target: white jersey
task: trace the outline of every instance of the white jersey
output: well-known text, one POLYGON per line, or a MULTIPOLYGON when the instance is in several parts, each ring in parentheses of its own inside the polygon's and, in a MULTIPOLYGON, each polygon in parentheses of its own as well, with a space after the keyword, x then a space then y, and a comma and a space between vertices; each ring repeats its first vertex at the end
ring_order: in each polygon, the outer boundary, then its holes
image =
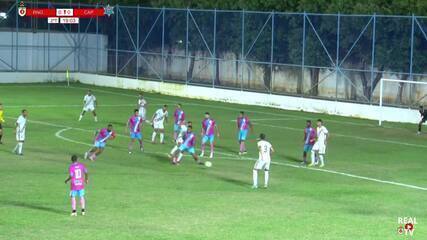
POLYGON ((96 98, 94 95, 85 95, 84 100, 84 108, 89 108, 93 109, 95 108, 95 104, 96 98))
POLYGON ((257 145, 259 149, 259 160, 261 161, 270 162, 271 160, 271 152, 272 146, 269 142, 264 140, 260 140, 257 144, 257 145))
POLYGON ((186 133, 188 129, 186 125, 181 125, 179 131, 178 138, 183 138, 186 133))
POLYGON ((325 145, 326 143, 327 136, 329 132, 328 131, 326 127, 324 126, 320 126, 322 127, 317 127, 317 141, 320 145, 321 144, 325 145))
POLYGON ((168 116, 168 112, 167 111, 163 112, 163 109, 158 109, 155 113, 154 119, 153 121, 157 123, 163 123, 166 117, 168 116))
POLYGON ((146 113, 146 108, 147 102, 143 97, 142 99, 138 99, 138 105, 139 115, 144 119, 145 119, 146 113))
POLYGON ((16 123, 16 140, 19 141, 24 141, 25 139, 25 132, 27 119, 24 116, 20 115, 17 120, 16 123))
POLYGON ((16 123, 17 124, 16 131, 19 132, 25 132, 26 124, 27 119, 22 115, 20 115, 17 120, 16 123))

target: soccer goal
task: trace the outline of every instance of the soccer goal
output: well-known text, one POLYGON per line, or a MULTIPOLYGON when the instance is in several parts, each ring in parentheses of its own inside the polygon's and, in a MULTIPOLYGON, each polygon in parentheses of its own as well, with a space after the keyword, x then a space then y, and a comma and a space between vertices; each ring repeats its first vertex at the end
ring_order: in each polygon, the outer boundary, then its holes
POLYGON ((378 122, 381 127, 383 120, 383 109, 384 104, 389 105, 398 105, 407 106, 411 108, 415 108, 426 103, 427 99, 427 82, 395 79, 381 78, 380 82, 379 97, 379 105, 380 109, 378 115, 378 122))

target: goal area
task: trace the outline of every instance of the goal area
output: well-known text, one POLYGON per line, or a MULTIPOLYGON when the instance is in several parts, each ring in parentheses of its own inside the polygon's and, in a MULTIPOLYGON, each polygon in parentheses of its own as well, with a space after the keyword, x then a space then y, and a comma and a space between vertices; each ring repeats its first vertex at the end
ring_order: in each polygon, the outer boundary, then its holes
POLYGON ((378 123, 380 127, 384 120, 384 107, 387 106, 402 107, 412 109, 418 109, 419 106, 427 104, 427 82, 419 81, 407 80, 399 79, 381 78, 380 82, 379 97, 379 105, 380 109, 378 113, 378 123))

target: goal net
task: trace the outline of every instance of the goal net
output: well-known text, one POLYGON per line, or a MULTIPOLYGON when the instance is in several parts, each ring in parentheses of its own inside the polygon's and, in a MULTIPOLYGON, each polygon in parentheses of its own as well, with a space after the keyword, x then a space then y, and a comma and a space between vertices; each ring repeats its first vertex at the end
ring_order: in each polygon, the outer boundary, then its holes
POLYGON ((383 78, 380 80, 379 99, 379 104, 380 110, 378 116, 378 120, 380 127, 384 119, 383 112, 385 111, 382 109, 384 106, 407 107, 405 108, 416 109, 421 105, 425 106, 427 103, 427 82, 419 81, 404 80, 396 79, 383 78))

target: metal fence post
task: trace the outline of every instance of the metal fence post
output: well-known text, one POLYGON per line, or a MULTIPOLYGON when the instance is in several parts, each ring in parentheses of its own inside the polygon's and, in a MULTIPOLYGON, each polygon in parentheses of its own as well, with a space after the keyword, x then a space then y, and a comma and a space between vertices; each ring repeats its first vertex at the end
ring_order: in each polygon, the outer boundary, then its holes
POLYGON ((376 29, 376 13, 374 13, 373 18, 372 37, 371 62, 371 74, 370 93, 370 98, 369 98, 371 105, 372 103, 372 98, 374 89, 373 88, 374 73, 375 55, 375 47, 376 29))
POLYGON ((163 6, 162 11, 162 47, 161 51, 162 57, 162 64, 161 79, 162 83, 164 80, 164 76, 166 69, 166 59, 164 53, 165 34, 165 9, 163 6))
POLYGON ((215 88, 215 82, 217 78, 217 70, 216 72, 218 61, 217 62, 216 47, 216 36, 217 18, 217 10, 215 7, 214 12, 214 24, 213 41, 213 58, 214 56, 213 62, 214 60, 213 64, 211 64, 213 67, 213 72, 212 87, 215 88))
POLYGON ((245 22, 245 11, 243 8, 242 13, 241 30, 241 55, 240 59, 241 77, 241 83, 240 81, 241 87, 240 85, 241 91, 243 91, 243 72, 244 58, 244 40, 245 30, 244 32, 245 26, 244 28, 245 22))
MULTIPOLYGON (((82 46, 81 39, 81 33, 80 35, 81 30, 80 25, 80 20, 77 27, 78 29, 78 46, 77 46, 74 47, 76 53, 77 51, 77 72, 80 72, 80 63, 81 47, 82 46)), ((80 2, 78 2, 78 9, 80 9, 80 2)), ((88 32, 84 33, 87 34, 87 33, 88 32)), ((75 69, 75 66, 74 67, 75 69)))
POLYGON ((189 78, 189 60, 190 60, 188 56, 188 49, 189 43, 188 45, 189 37, 189 8, 187 8, 186 15, 186 47, 185 51, 186 61, 186 84, 188 84, 189 78))
POLYGON ((136 79, 139 79, 139 62, 140 52, 139 39, 140 31, 139 33, 140 12, 140 8, 139 3, 136 8, 137 10, 137 22, 136 26, 137 34, 137 40, 136 47, 137 45, 136 52, 136 79))
MULTIPOLYGON (((19 19, 18 10, 16 13, 16 36, 15 43, 16 47, 15 60, 15 69, 17 72, 19 67, 18 64, 18 56, 19 48, 18 44, 19 32, 19 19)), ((17 0, 16 3, 16 8, 18 8, 18 5, 19 1, 17 0)))
POLYGON ((336 53, 336 89, 335 100, 339 99, 338 98, 338 86, 339 76, 341 72, 339 65, 339 56, 340 38, 340 25, 341 17, 340 13, 338 13, 337 18, 337 33, 336 42, 337 40, 336 53))
POLYGON ((116 64, 115 68, 116 78, 118 75, 118 41, 119 43, 118 37, 119 39, 118 30, 118 24, 119 20, 118 22, 119 16, 119 6, 120 5, 116 4, 116 17, 115 15, 116 19, 116 55, 115 57, 116 61, 115 65, 116 64))
MULTIPOLYGON (((96 72, 94 73, 98 74, 99 68, 98 70, 99 66, 99 50, 100 52, 99 43, 99 19, 97 15, 96 20, 96 66, 95 70, 96 72)), ((108 53, 107 51, 107 55, 108 57, 108 53)))
POLYGON ((276 12, 272 11, 271 15, 271 41, 270 58, 270 86, 269 93, 271 94, 273 90, 274 72, 273 68, 273 64, 274 58, 273 60, 274 48, 274 35, 275 13, 276 12))
POLYGON ((410 57, 410 76, 410 80, 413 80, 413 59, 414 41, 414 34, 415 20, 415 16, 416 15, 412 14, 411 23, 411 36, 410 57))
POLYGON ((300 92, 301 90, 301 96, 305 95, 304 94, 304 74, 305 66, 304 68, 305 60, 305 55, 306 37, 306 12, 304 12, 303 15, 303 28, 302 45, 302 54, 301 71, 301 87, 300 92))

